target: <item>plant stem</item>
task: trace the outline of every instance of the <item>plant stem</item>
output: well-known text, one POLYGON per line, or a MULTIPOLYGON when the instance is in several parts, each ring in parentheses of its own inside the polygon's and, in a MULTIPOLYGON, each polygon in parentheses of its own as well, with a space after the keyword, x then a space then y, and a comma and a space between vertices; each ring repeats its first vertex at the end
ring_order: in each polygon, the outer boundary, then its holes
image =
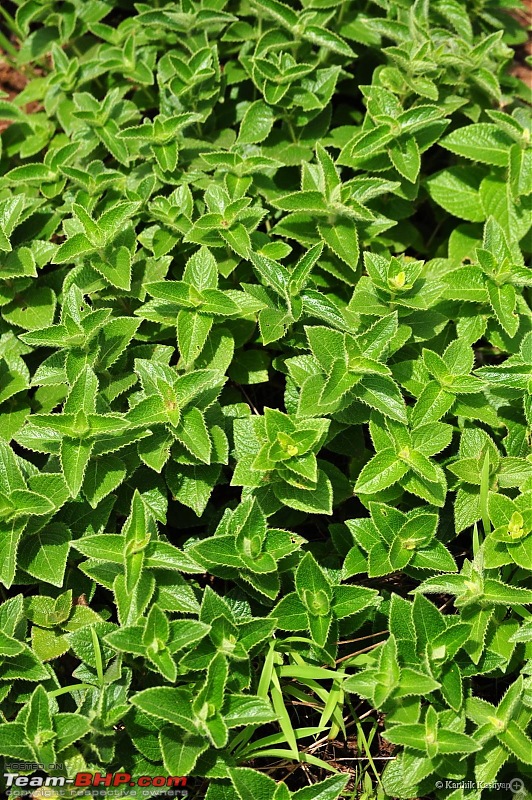
POLYGON ((3 17, 6 23, 10 30, 18 39, 22 39, 22 33, 17 24, 15 19, 0 5, 0 13, 3 17))
MULTIPOLYGON (((8 54, 16 60, 17 54, 17 50, 15 47, 4 34, 4 33, 0 31, 0 48, 4 49, 4 54, 3 58, 11 66, 15 66, 14 62, 6 58, 6 54, 8 54)), ((2 10, 0 5, 0 11, 2 10)))
POLYGON ((97 688, 93 685, 84 683, 80 683, 64 687, 48 692, 49 697, 56 697, 71 692, 97 688))
POLYGON ((96 669, 99 683, 101 688, 103 688, 104 682, 103 662, 101 649, 97 634, 95 628, 91 626, 91 634, 93 645, 96 665, 96 669))
POLYGON ((483 526, 484 536, 487 536, 491 530, 490 520, 488 512, 489 480, 489 471, 490 465, 489 454, 489 450, 486 450, 481 471, 480 498, 479 496, 481 514, 483 526))

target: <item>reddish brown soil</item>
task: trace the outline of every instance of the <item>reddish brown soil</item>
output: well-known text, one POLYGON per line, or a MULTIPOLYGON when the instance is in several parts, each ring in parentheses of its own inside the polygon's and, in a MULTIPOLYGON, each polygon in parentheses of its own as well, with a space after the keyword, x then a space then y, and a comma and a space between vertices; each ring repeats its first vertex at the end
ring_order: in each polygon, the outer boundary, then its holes
POLYGON ((529 32, 528 40, 516 49, 516 55, 514 63, 510 70, 511 74, 519 78, 530 88, 532 88, 532 69, 529 65, 525 63, 525 58, 532 55, 532 34, 531 30, 532 22, 532 0, 523 0, 523 9, 512 12, 512 16, 529 32))
POLYGON ((8 94, 11 101, 24 87, 28 80, 19 72, 1 60, 3 54, 0 52, 0 89, 8 94))
MULTIPOLYGON (((3 97, 4 100, 12 101, 24 88, 28 82, 28 78, 20 71, 13 67, 4 60, 4 53, 0 48, 0 92, 6 93, 7 97, 3 97)), ((41 107, 36 101, 28 104, 24 107, 27 112, 31 113, 41 109, 41 107)), ((8 127, 11 121, 0 119, 0 133, 8 127)))
MULTIPOLYGON (((23 89, 27 82, 26 78, 2 60, 3 53, 0 50, 0 91, 8 95, 2 99, 11 100, 23 89)), ((0 120, 0 132, 10 125, 10 120, 0 120)))

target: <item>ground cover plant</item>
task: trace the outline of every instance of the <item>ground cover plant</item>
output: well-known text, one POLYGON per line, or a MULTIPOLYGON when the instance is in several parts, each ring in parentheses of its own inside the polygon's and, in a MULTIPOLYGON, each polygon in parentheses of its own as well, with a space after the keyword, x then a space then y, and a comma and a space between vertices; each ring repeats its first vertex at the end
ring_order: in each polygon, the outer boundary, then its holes
MULTIPOLYGON (((513 13, 521 7, 510 0, 189 0, 134 3, 117 0, 16 0, 0 6, 2 60, 27 82, 16 98, 0 97, 0 687, 2 772, 29 776, 16 793, 34 792, 40 778, 123 772, 133 776, 187 776, 189 796, 218 800, 332 800, 346 798, 524 799, 532 789, 532 580, 532 321, 529 266, 532 180, 530 92, 510 68, 526 35, 513 13)), ((101 795, 55 781, 52 796, 101 795)), ((114 796, 139 796, 128 782, 106 790, 114 796)), ((160 786, 141 796, 164 795, 160 786)))

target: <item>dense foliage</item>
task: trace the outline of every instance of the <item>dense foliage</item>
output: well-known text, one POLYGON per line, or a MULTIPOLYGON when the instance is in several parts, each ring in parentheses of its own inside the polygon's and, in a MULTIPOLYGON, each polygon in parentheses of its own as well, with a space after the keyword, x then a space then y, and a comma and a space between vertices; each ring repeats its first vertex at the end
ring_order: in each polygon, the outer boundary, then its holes
POLYGON ((1 98, 0 225, 0 616, 0 751, 6 765, 18 761, 64 764, 53 775, 124 770, 134 775, 190 775, 189 790, 210 800, 334 800, 341 795, 464 800, 503 796, 482 786, 517 778, 516 799, 532 787, 532 619, 525 605, 532 602, 532 314, 530 305, 531 127, 528 90, 508 69, 524 34, 503 0, 204 0, 132 3, 117 0, 17 0, 0 8, 5 56, 30 79, 14 103, 1 98), (340 772, 327 756, 327 742, 355 735, 359 768, 340 772), (381 776, 379 753, 392 754, 381 776))

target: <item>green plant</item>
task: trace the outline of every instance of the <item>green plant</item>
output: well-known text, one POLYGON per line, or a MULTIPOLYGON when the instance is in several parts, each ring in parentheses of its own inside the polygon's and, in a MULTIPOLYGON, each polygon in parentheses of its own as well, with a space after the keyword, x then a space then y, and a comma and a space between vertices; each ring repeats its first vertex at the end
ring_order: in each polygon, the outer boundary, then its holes
MULTIPOLYGON (((508 11, 519 6, 511 0, 344 0, 188 0, 130 4, 115 0, 14 0, 0 8, 0 48, 28 82, 16 99, 0 102, 0 303, 0 750, 5 772, 29 778, 34 761, 53 777, 57 798, 73 797, 82 788, 60 783, 80 773, 188 776, 190 791, 211 800, 334 800, 339 797, 495 800, 500 785, 519 775, 518 800, 532 787, 531 689, 532 367, 530 91, 507 67, 526 35, 508 11), (339 740, 354 747, 335 759, 339 740)), ((111 788, 116 797, 135 793, 126 780, 111 788)), ((153 786, 144 794, 163 795, 169 788, 153 786)))

